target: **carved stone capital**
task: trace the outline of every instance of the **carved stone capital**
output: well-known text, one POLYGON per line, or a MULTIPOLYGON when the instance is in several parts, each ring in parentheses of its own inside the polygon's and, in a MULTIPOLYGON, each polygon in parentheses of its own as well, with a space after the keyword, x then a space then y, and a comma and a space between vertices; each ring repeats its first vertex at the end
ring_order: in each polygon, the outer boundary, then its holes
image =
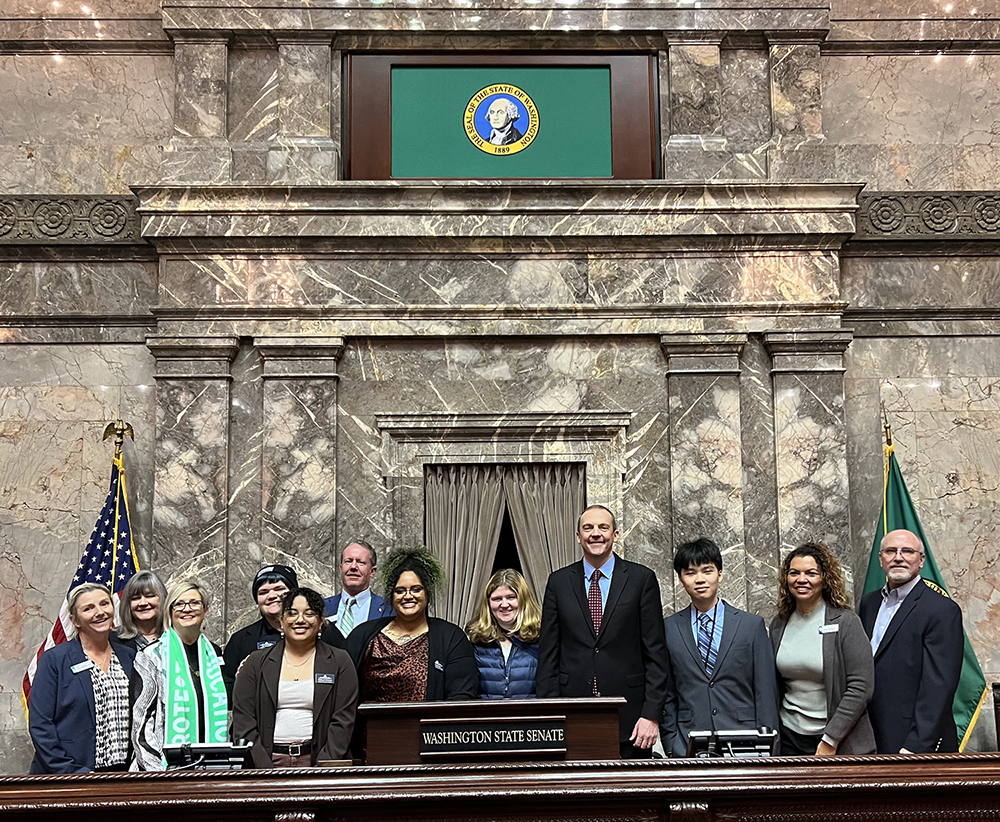
POLYGON ((764 333, 764 346, 772 358, 772 373, 785 372, 844 372, 843 355, 853 339, 853 331, 841 329, 815 331, 779 331, 764 333))
POLYGON ((738 333, 703 333, 701 334, 684 334, 661 336, 661 347, 667 358, 667 374, 723 374, 738 375, 740 371, 739 358, 747 339, 747 335, 738 333))
POLYGON ((151 337, 146 340, 147 347, 156 360, 156 379, 200 379, 204 380, 215 379, 231 380, 230 366, 238 350, 238 340, 234 337, 151 337))
POLYGON ((263 361, 263 378, 311 378, 338 379, 337 366, 344 349, 344 339, 340 337, 258 337, 254 341, 263 361))

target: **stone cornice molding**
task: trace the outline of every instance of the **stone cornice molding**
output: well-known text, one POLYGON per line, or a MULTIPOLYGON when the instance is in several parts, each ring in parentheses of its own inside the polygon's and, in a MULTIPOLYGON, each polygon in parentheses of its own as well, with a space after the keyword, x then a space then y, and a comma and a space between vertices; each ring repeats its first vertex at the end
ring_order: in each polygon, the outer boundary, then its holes
POLYGON ((826 249, 839 247, 854 231, 854 214, 860 184, 785 184, 681 185, 656 181, 636 182, 542 181, 527 183, 469 182, 347 182, 328 187, 194 186, 136 187, 144 237, 164 252, 271 249, 328 251, 375 250, 380 252, 461 251, 560 251, 582 253, 628 249, 631 253, 671 250, 793 248, 826 249))
POLYGON ((537 37, 538 33, 599 33, 685 31, 828 31, 830 22, 829 0, 698 0, 625 0, 610 6, 599 0, 585 0, 571 4, 554 0, 537 4, 515 0, 502 4, 461 2, 452 0, 427 4, 405 0, 388 0, 384 3, 337 0, 312 0, 295 4, 278 0, 242 0, 227 7, 211 0, 162 0, 162 26, 171 33, 203 28, 244 33, 299 31, 346 32, 364 34, 391 31, 419 31, 422 35, 437 32, 489 34, 494 33, 522 33, 537 37))
POLYGON ((571 440, 612 439, 630 424, 632 414, 622 412, 580 411, 576 412, 485 414, 375 414, 376 428, 398 441, 424 441, 440 439, 460 439, 464 441, 545 440, 557 438, 564 441, 571 440))
MULTIPOLYGON (((152 255, 151 242, 163 251, 204 246, 217 237, 226 248, 267 249, 267 237, 279 238, 284 246, 324 241, 316 222, 335 230, 336 237, 355 238, 360 251, 373 224, 386 231, 374 246, 382 251, 428 241, 458 245, 482 244, 491 234, 495 239, 537 241, 544 252, 559 244, 600 247, 606 237, 621 251, 620 237, 631 237, 630 252, 678 247, 751 247, 747 234, 773 248, 785 240, 794 246, 839 247, 846 236, 853 250, 875 251, 882 243, 993 243, 1000 240, 1000 191, 859 192, 859 184, 680 185, 655 181, 622 184, 555 181, 515 184, 472 181, 429 184, 346 182, 328 187, 258 186, 140 187, 137 195, 24 195, 0 197, 0 244, 10 255, 41 246, 49 259, 84 254, 86 248, 145 246, 152 255), (229 228, 240 229, 235 238, 225 236, 229 228), (681 238, 700 238, 700 242, 680 243, 681 238)), ((340 251, 352 241, 328 238, 340 251)))

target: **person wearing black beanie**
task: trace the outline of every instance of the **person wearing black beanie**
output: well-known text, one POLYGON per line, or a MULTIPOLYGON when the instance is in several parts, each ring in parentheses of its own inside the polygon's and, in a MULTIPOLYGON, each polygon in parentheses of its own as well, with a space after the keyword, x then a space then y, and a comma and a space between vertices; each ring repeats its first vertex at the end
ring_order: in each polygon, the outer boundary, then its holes
POLYGON ((297 573, 291 567, 278 564, 264 565, 257 573, 251 585, 252 594, 261 614, 258 620, 234 633, 225 646, 223 676, 230 699, 238 668, 245 658, 255 650, 272 647, 281 639, 280 620, 283 596, 289 591, 298 587, 297 573))

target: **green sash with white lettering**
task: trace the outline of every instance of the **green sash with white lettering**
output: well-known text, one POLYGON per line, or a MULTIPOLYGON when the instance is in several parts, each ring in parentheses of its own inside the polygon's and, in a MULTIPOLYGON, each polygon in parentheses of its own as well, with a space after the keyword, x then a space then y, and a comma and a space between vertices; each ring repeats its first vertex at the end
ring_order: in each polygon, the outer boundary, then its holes
POLYGON ((198 638, 200 681, 205 709, 205 740, 198 739, 199 721, 197 696, 195 690, 198 685, 193 681, 183 643, 176 631, 170 629, 165 634, 166 643, 164 665, 166 706, 164 727, 166 744, 205 743, 227 743, 227 722, 228 700, 220 666, 216 654, 209 641, 201 634, 198 638))

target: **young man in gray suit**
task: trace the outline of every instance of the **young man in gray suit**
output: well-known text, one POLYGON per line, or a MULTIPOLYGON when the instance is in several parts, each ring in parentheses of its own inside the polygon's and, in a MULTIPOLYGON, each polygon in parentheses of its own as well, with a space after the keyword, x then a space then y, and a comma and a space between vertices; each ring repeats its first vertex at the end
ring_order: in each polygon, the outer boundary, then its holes
POLYGON ((762 617, 742 611, 719 599, 718 589, 722 576, 722 558, 720 548, 711 540, 703 537, 679 546, 675 551, 674 567, 681 585, 691 599, 691 605, 664 619, 669 680, 661 731, 664 750, 668 756, 681 757, 685 756, 689 732, 697 730, 778 729, 778 697, 773 653, 762 617))

